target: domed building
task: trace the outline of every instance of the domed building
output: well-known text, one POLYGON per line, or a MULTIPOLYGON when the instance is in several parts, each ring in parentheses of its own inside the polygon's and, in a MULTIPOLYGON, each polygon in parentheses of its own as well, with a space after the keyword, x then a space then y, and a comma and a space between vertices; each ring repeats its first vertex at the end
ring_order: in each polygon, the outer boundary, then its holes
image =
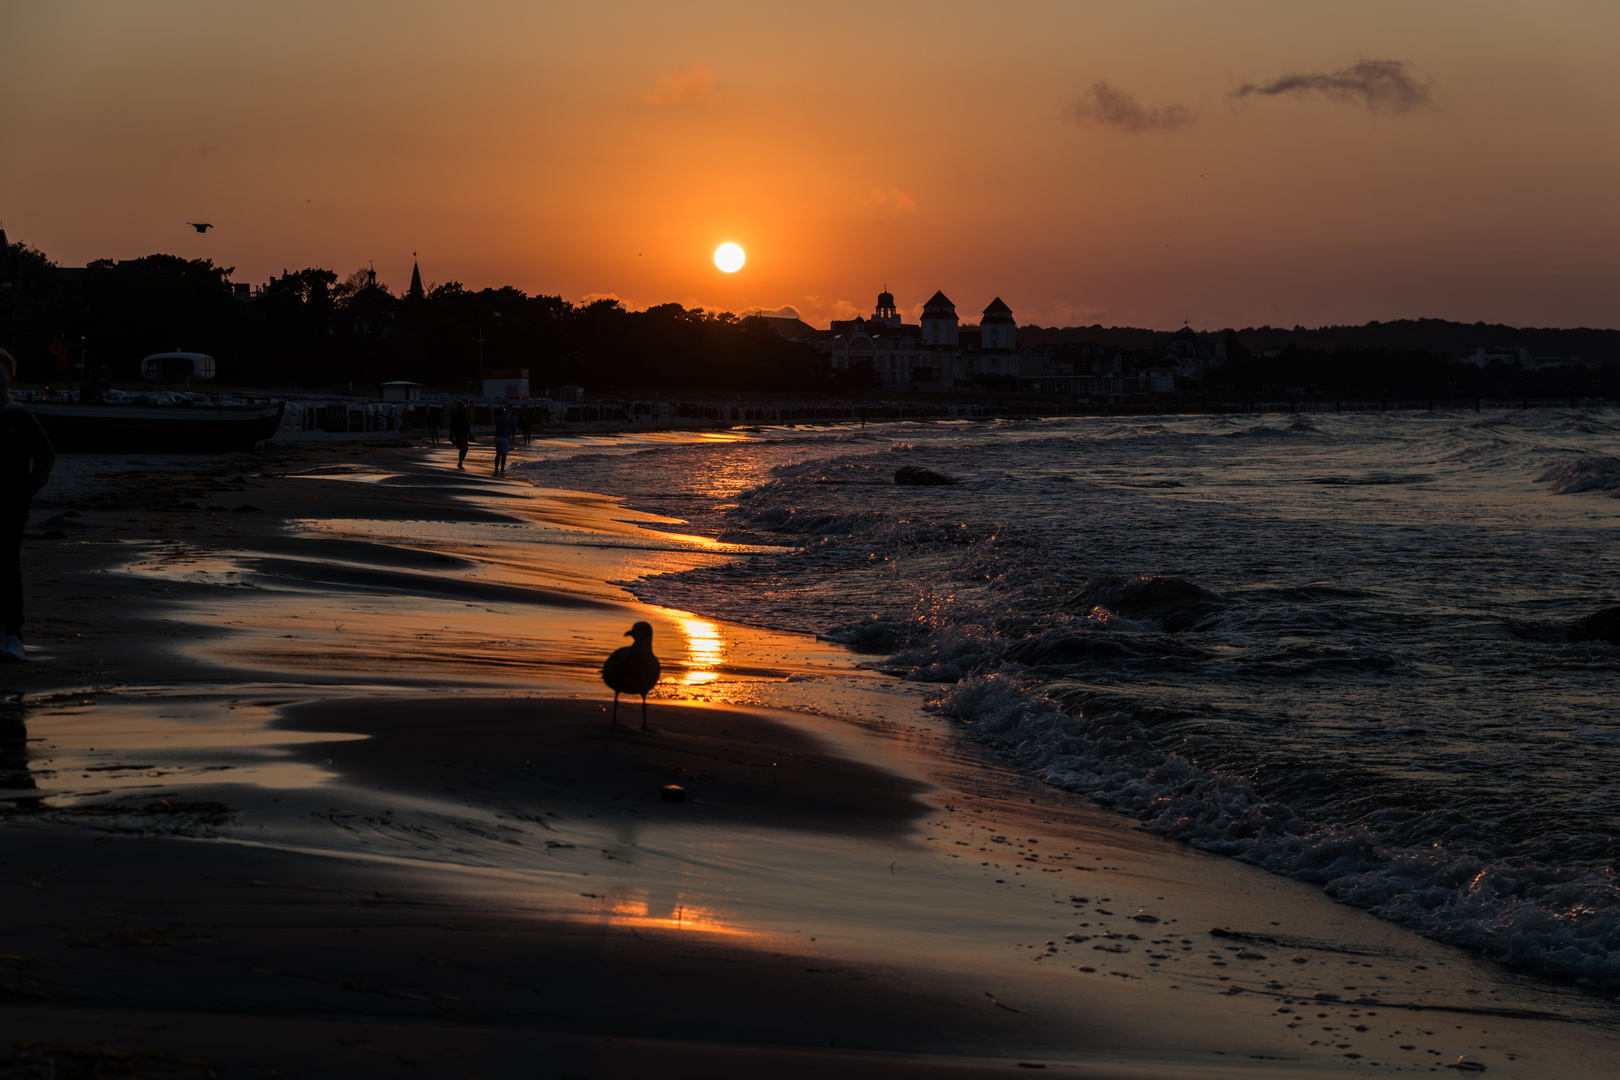
POLYGON ((873 324, 897 331, 901 329, 903 325, 902 320, 896 309, 894 296, 886 288, 879 294, 873 316, 869 321, 873 324))
POLYGON ((886 287, 879 295, 872 316, 846 320, 832 320, 831 329, 820 334, 814 344, 828 354, 833 372, 870 371, 869 381, 877 386, 906 390, 932 390, 946 388, 941 384, 942 364, 920 344, 922 330, 919 326, 904 324, 893 295, 886 287))
POLYGON ((893 295, 886 287, 878 295, 872 316, 833 321, 830 328, 809 340, 828 355, 833 371, 855 371, 869 365, 876 385, 908 390, 943 390, 966 384, 979 375, 1019 375, 1019 358, 1016 345, 1016 325, 1011 308, 997 296, 983 312, 979 326, 961 327, 955 305, 940 289, 924 303, 919 324, 904 324, 893 295))

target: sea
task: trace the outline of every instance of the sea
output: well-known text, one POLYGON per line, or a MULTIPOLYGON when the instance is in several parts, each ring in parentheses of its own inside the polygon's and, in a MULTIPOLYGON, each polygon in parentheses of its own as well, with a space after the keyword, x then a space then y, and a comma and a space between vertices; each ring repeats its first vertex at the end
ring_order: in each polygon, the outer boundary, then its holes
POLYGON ((711 437, 637 438, 540 445, 518 471, 539 486, 597 492, 737 548, 737 557, 621 583, 643 601, 731 622, 816 635, 847 647, 870 667, 926 689, 923 707, 1031 776, 1137 820, 1145 829, 1300 880, 1432 938, 1477 950, 1519 970, 1608 993, 1620 992, 1620 518, 1620 411, 1530 409, 1501 412, 1329 412, 954 421, 741 429, 711 437), (899 468, 919 465, 958 482, 925 487, 896 484, 899 468))

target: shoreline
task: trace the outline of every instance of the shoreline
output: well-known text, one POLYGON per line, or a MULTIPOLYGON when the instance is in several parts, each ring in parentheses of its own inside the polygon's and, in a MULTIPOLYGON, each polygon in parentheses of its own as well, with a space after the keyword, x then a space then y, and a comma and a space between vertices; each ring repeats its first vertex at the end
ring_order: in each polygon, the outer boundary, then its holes
MULTIPOLYGON (((1606 398, 1467 400, 1455 397, 1399 401, 1263 398, 1217 401, 1080 402, 1031 398, 1000 400, 974 398, 942 400, 920 396, 859 401, 831 398, 789 403, 771 400, 674 402, 696 408, 703 416, 654 419, 583 419, 535 424, 533 435, 540 439, 584 435, 647 435, 757 430, 761 427, 833 427, 850 424, 969 423, 1073 417, 1115 418, 1123 421, 1138 417, 1199 416, 1319 415, 1329 413, 1481 413, 1520 412, 1530 409, 1598 409, 1610 407, 1606 398)), ((372 441, 389 437, 431 444, 421 421, 428 406, 403 402, 414 410, 411 428, 391 431, 280 430, 270 441, 284 446, 332 441, 372 441)), ((665 405, 673 400, 610 399, 589 406, 593 409, 665 405)), ((480 414, 493 406, 473 395, 447 395, 447 400, 473 400, 480 414)), ((474 434, 486 435, 494 429, 487 419, 474 422, 474 434)), ((372 399, 343 399, 359 404, 395 404, 372 399)))
MULTIPOLYGON (((26 671, 25 769, 37 772, 36 808, 2 819, 28 876, 2 885, 27 930, 7 935, 12 979, 49 1003, 9 1014, 1 1029, 11 1041, 83 1020, 117 1044, 116 1024, 152 1010, 152 990, 213 979, 212 1019, 264 1033, 246 1053, 314 1063, 333 1051, 317 985, 379 1041, 433 1040, 387 1019, 405 1008, 449 1043, 497 1030, 512 1064, 541 1046, 604 1054, 601 1038, 634 1039, 694 1064, 757 1054, 774 1069, 823 1047, 827 1030, 865 1031, 862 1054, 836 1058, 859 1075, 1006 1073, 1023 1061, 1098 1075, 1198 1076, 1428 1070, 1474 1053, 1503 1075, 1600 1075, 1614 1004, 1527 981, 1256 869, 1144 835, 1128 821, 1015 773, 832 646, 645 607, 604 582, 638 566, 724 557, 727 549, 647 531, 609 498, 552 493, 446 469, 452 451, 306 451, 253 477, 213 461, 115 482, 98 502, 88 475, 73 542, 32 559, 44 661, 26 671), (441 923, 490 927, 485 941, 540 962, 547 945, 593 928, 553 994, 566 1005, 569 980, 612 983, 578 1030, 496 988, 504 977, 441 923), (592 667, 630 620, 653 618, 670 679, 652 702, 653 733, 603 733, 606 700, 592 667), (357 916, 415 913, 387 929, 423 956, 386 976, 390 991, 343 990, 340 968, 382 964, 357 916), (275 926, 277 945, 328 976, 287 975, 270 990, 241 974, 275 926), (208 484, 253 501, 258 511, 180 510, 208 484), (674 1007, 736 1016, 730 1027, 659 1026, 674 1007), (466 971, 479 972, 477 1026, 442 999, 469 999, 466 971), (283 1022, 321 1034, 278 1048, 268 1034, 283 1022), (693 802, 662 804, 656 787, 686 777, 693 802), (120 599, 117 631, 94 627, 110 596, 120 599), (108 896, 97 883, 139 873, 142 884, 108 896), (796 986, 837 970, 838 994, 796 986), (673 983, 643 983, 661 963, 681 973, 673 983), (692 953, 694 943, 724 940, 730 953, 692 953), (743 724, 736 739, 703 730, 743 724), (556 737, 535 742, 540 715, 556 737)), ((158 1038, 172 1055, 219 1044, 191 1013, 158 1038)), ((400 1063, 369 1050, 376 1076, 400 1063)))

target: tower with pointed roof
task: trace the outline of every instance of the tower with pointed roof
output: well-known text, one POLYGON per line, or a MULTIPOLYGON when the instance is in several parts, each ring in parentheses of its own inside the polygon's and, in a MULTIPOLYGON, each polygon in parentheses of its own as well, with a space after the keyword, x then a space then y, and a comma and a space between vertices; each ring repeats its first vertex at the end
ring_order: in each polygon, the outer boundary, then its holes
POLYGON ((925 304, 921 320, 923 344, 929 346, 955 348, 958 344, 958 319, 955 306, 942 291, 937 291, 925 304))
POLYGON ((1015 348, 1016 326, 1012 310, 997 296, 983 311, 980 323, 980 350, 1004 350, 1009 351, 1015 348))
POLYGON ((406 299, 415 300, 421 300, 425 298, 425 294, 418 266, 413 257, 413 270, 410 284, 406 299))

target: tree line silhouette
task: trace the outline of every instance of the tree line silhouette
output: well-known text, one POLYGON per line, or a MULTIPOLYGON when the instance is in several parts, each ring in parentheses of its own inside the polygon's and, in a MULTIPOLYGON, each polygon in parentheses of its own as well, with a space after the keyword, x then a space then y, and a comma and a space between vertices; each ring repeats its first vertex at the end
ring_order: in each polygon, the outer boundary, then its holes
MULTIPOLYGON (((641 394, 679 390, 882 394, 883 390, 830 368, 817 349, 775 334, 765 322, 667 304, 632 313, 612 299, 577 304, 508 287, 472 290, 455 281, 397 296, 366 267, 341 278, 321 267, 284 272, 245 298, 229 280, 233 268, 162 254, 64 269, 25 244, 5 242, 0 231, 0 346, 14 353, 24 382, 67 383, 78 370, 104 370, 114 382, 135 382, 143 355, 176 349, 210 353, 220 362, 220 384, 264 388, 339 389, 405 378, 445 391, 477 390, 481 371, 527 368, 535 394, 574 382, 597 394, 641 394)), ((1620 397, 1620 330, 1530 330, 1425 319, 1342 327, 1252 328, 1220 334, 1228 359, 1203 385, 1183 388, 1190 398, 1269 397, 1385 399, 1497 397, 1620 397), (1606 361, 1599 367, 1529 370, 1497 363, 1481 369, 1458 360, 1474 347, 1523 346, 1534 351, 1606 361)), ((1084 341, 1149 353, 1156 332, 1132 327, 1026 328, 1018 329, 1020 345, 1084 341)), ((1015 392, 1009 385, 973 388, 979 394, 1015 392)))
POLYGON ((611 299, 578 304, 509 287, 472 290, 453 280, 416 295, 395 296, 368 268, 341 279, 331 270, 312 268, 284 272, 244 299, 229 282, 233 268, 162 254, 127 260, 98 260, 81 269, 61 271, 40 252, 13 242, 0 253, 0 344, 18 359, 21 380, 62 383, 82 358, 90 369, 105 368, 117 383, 137 380, 142 356, 178 348, 216 356, 223 385, 316 389, 405 379, 448 390, 476 390, 482 370, 528 369, 534 392, 576 382, 598 392, 668 389, 806 391, 828 386, 826 363, 812 347, 785 339, 760 322, 668 304, 633 313, 611 299))
POLYGON ((1199 397, 1223 399, 1412 402, 1462 404, 1483 399, 1567 399, 1620 397, 1620 366, 1611 361, 1594 367, 1563 365, 1532 369, 1496 360, 1482 367, 1430 349, 1342 344, 1332 348, 1307 348, 1291 342, 1274 355, 1251 352, 1235 331, 1225 334, 1226 363, 1212 372, 1199 397))

